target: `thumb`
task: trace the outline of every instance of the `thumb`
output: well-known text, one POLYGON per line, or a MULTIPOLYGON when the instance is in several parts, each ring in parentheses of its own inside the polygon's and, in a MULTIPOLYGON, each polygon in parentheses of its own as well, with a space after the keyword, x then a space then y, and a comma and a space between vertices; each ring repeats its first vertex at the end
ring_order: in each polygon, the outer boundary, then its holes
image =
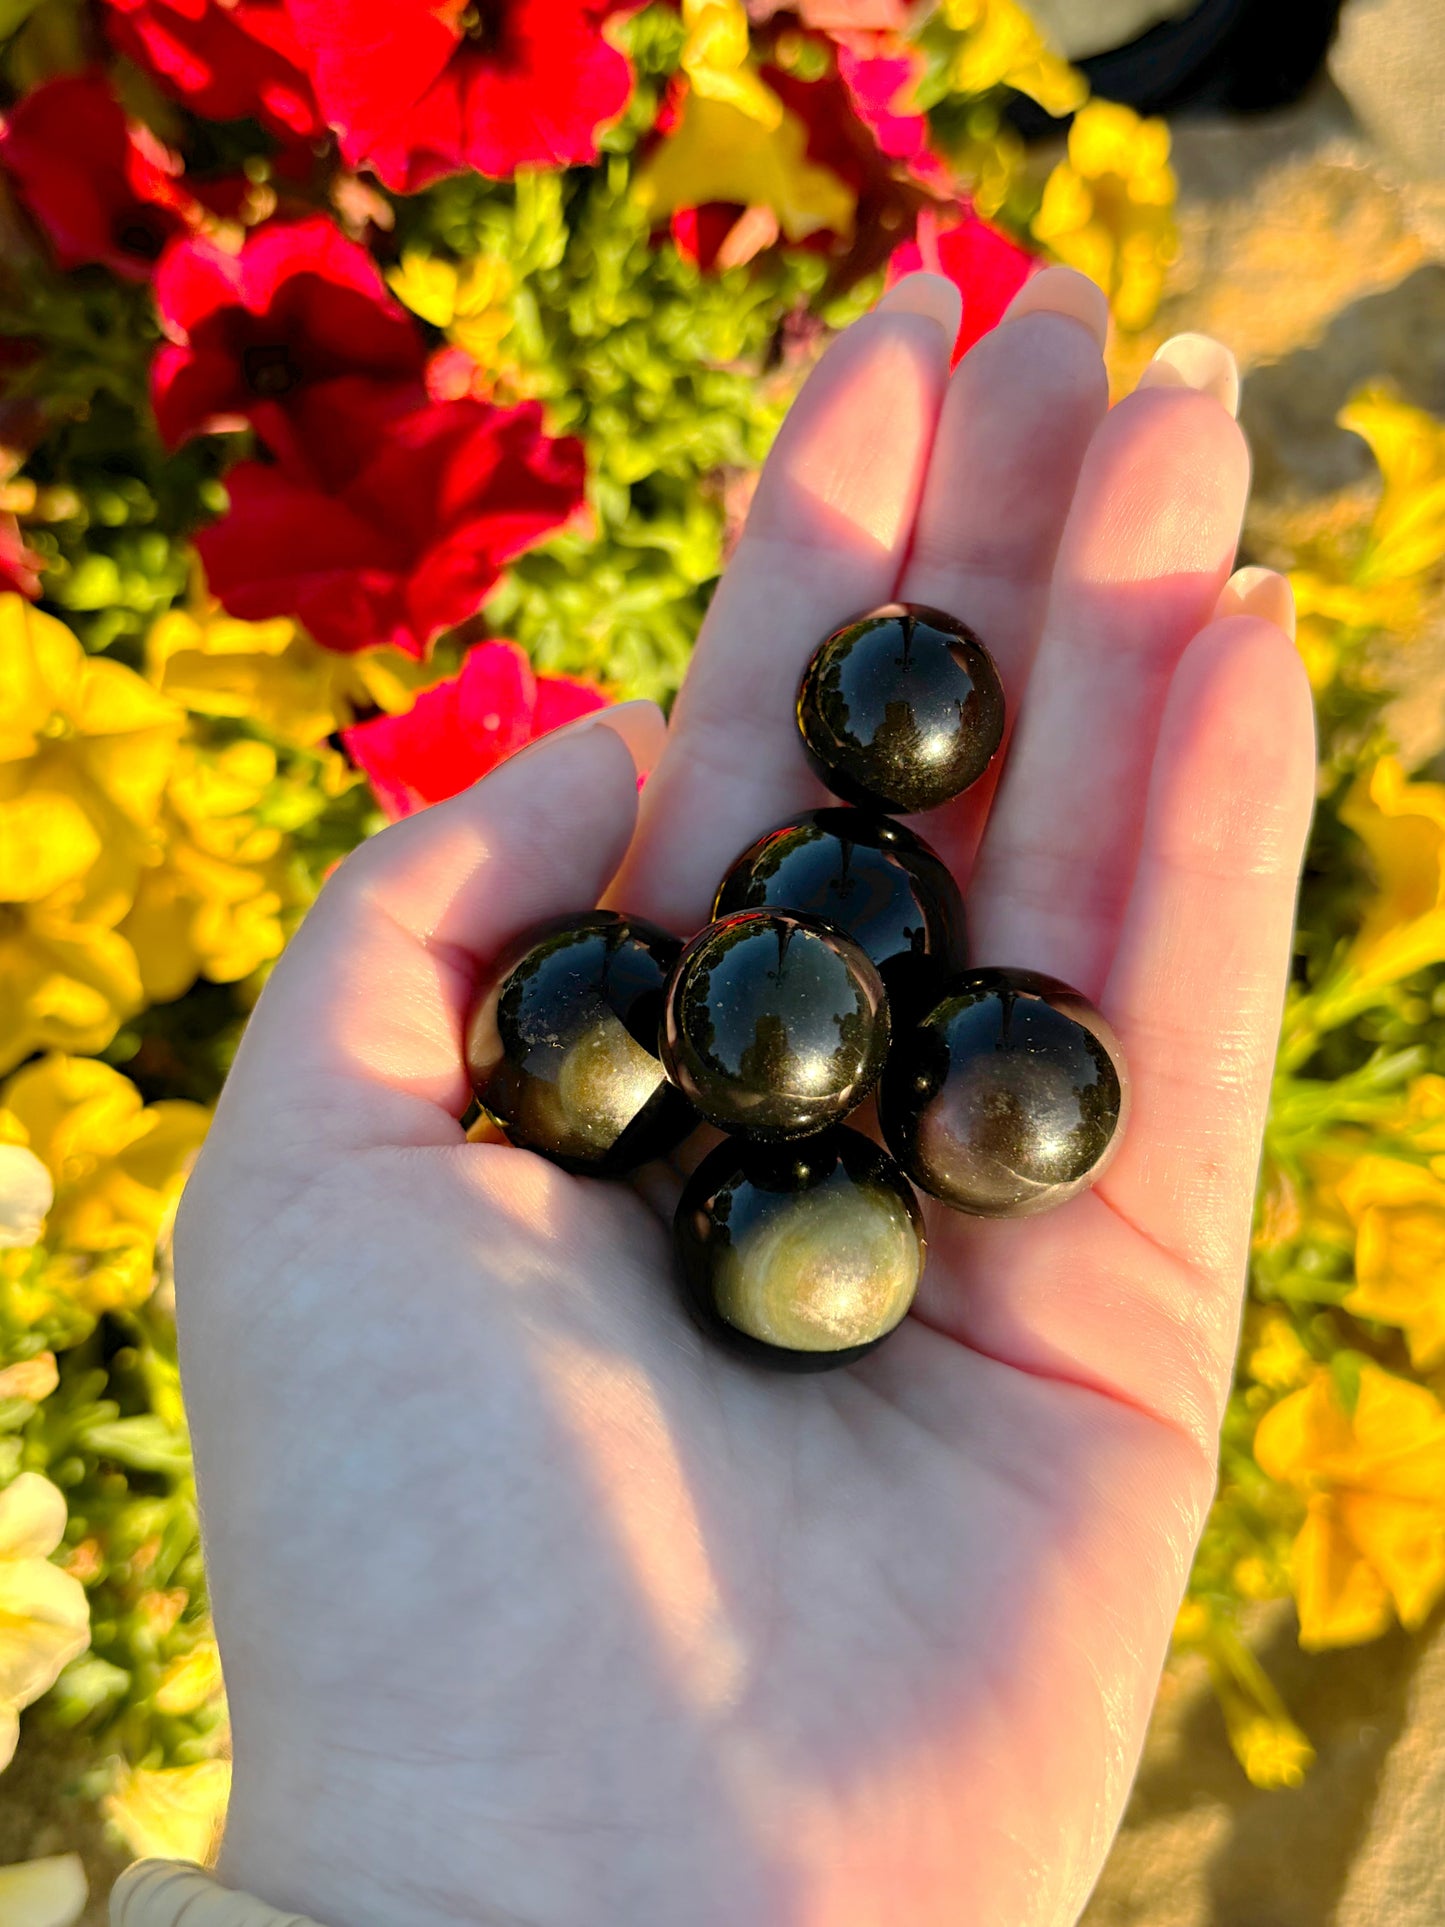
POLYGON ((315 1149, 457 1142, 470 1093, 463 1057, 463 1025, 489 960, 537 921, 595 906, 626 853, 637 818, 637 781, 658 750, 666 726, 654 703, 631 703, 585 717, 527 747, 469 790, 385 829, 353 851, 330 879, 273 972, 252 1016, 220 1103, 213 1133, 249 1132, 249 1163, 263 1145, 267 1163, 315 1149))

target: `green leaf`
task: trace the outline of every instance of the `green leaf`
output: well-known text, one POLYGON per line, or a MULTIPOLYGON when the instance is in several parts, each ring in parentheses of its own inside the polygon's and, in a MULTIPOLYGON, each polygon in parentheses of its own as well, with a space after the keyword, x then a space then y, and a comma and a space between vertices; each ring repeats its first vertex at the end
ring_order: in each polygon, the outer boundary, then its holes
POLYGON ((77 1440, 85 1449, 137 1470, 156 1472, 173 1477, 185 1477, 191 1469, 190 1449, 184 1437, 172 1430, 157 1414, 149 1413, 86 1426, 77 1432, 77 1440))

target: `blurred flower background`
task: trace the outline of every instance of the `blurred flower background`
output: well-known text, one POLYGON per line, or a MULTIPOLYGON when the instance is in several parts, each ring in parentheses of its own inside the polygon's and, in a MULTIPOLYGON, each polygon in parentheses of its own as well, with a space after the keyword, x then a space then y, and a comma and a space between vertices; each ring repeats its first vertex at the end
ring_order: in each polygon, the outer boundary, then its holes
POLYGON ((1321 724, 1320 798, 1261 1179, 1248 1309, 1215 1506, 1184 1607, 1133 1809, 1088 1918, 1100 1926, 1419 1924, 1445 1917, 1433 1822, 1445 1793, 1445 1655, 1433 1636, 1445 1587, 1445 779, 1445 39, 1433 0, 1329 3, 1016 0, 426 0, 0 0, 0 1774, 0 1922, 15 1927, 100 1923, 113 1873, 135 1855, 209 1856, 228 1797, 228 1716, 207 1606, 174 1335, 167 1241, 177 1196, 257 990, 331 866, 381 823, 452 794, 532 737, 612 699, 672 696, 778 421, 830 335, 918 265, 950 275, 964 294, 960 356, 1041 261, 1070 262, 1109 294, 1115 395, 1174 329, 1209 328, 1239 353, 1257 483, 1243 557, 1289 571, 1321 724))

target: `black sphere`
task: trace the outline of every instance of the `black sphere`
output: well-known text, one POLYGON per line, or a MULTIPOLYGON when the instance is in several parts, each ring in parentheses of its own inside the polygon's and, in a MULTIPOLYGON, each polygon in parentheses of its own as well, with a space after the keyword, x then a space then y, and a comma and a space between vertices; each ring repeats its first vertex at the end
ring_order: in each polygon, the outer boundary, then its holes
POLYGON ((920 1187, 958 1210, 988 1217, 1018 1217, 1045 1211, 1073 1197, 1100 1176, 1121 1140, 1128 1109, 1128 1080, 1118 1039, 1098 1011, 1079 993, 1053 978, 1020 969, 979 969, 958 978, 922 1022, 897 1037, 880 1090, 879 1112, 884 1136, 905 1170, 920 1187))
POLYGON ((465 1040, 468 1067, 477 1099, 514 1144, 537 1151, 569 1171, 602 1176, 623 1174, 671 1150, 698 1122, 688 1103, 667 1081, 657 1050, 665 986, 682 946, 676 938, 650 923, 604 910, 562 918, 532 931, 499 960, 494 981, 474 1011, 465 1040))
POLYGON ((849 803, 893 813, 923 812, 947 802, 979 779, 999 747, 1004 729, 1004 699, 995 667, 982 641, 963 623, 941 611, 915 604, 888 604, 836 630, 817 648, 803 676, 797 703, 798 723, 809 758, 830 790, 849 803))
POLYGON ((753 910, 708 924, 684 949, 668 986, 661 1053, 669 1076, 703 1116, 718 1128, 776 1140, 808 1135, 842 1119, 862 1101, 882 1071, 890 1029, 887 997, 880 975, 864 951, 847 936, 820 923, 783 912, 753 910))
POLYGON ((815 1371, 848 1363, 870 1350, 900 1324, 912 1301, 923 1266, 925 1245, 921 1216, 913 1192, 892 1158, 860 1132, 839 1127, 785 1146, 729 1139, 709 1154, 690 1177, 677 1208, 674 1230, 679 1274, 688 1309, 701 1330, 735 1353, 784 1370, 815 1371))
POLYGON ((845 932, 869 955, 883 977, 895 1021, 966 964, 964 907, 952 874, 926 842, 898 823, 850 808, 832 807, 805 813, 759 838, 734 862, 719 887, 712 911, 714 918, 752 908, 779 908, 819 919, 845 932))

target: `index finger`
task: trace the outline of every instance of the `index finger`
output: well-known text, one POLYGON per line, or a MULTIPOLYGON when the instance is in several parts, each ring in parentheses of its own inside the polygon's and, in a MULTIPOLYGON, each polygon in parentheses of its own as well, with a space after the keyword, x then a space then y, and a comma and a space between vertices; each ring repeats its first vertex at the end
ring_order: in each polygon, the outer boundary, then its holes
POLYGON ((949 370, 950 349, 957 327, 957 291, 943 278, 921 273, 903 279, 877 309, 838 336, 804 386, 765 465, 742 539, 714 597, 671 721, 667 746, 644 791, 637 838, 608 900, 687 935, 707 918, 716 884, 731 860, 759 833, 792 812, 827 800, 804 758, 793 717, 796 689, 808 656, 831 628, 890 597, 906 554, 949 370))

